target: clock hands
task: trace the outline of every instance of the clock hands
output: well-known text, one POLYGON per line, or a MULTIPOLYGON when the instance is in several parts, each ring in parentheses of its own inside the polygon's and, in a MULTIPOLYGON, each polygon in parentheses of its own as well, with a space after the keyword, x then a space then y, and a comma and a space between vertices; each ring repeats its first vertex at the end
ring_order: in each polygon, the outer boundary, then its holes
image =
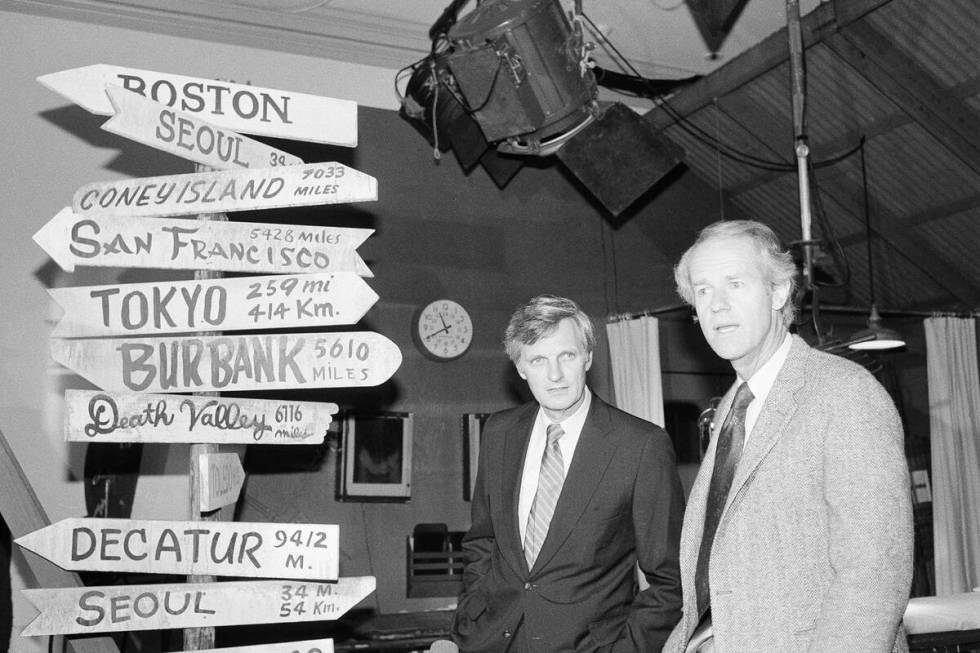
MULTIPOLYGON (((443 332, 447 332, 451 329, 451 325, 447 325, 441 329, 431 333, 425 336, 424 339, 427 340, 443 332)), ((446 323, 443 321, 444 325, 446 323)))

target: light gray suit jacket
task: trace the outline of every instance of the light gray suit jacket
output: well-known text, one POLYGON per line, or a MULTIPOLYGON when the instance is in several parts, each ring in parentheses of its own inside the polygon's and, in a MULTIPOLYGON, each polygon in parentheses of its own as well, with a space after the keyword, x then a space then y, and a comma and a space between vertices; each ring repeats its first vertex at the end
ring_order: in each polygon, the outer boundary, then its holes
MULTIPOLYGON (((745 446, 713 544, 710 565, 710 598, 716 653, 855 652, 867 653, 908 650, 901 622, 910 589, 913 542, 910 494, 901 423, 889 394, 865 369, 843 358, 816 351, 795 335, 789 353, 745 446)), ((723 419, 719 419, 690 495, 682 533, 680 558, 684 616, 672 633, 663 651, 681 653, 697 624, 694 578, 718 431, 723 419)), ((734 386, 724 397, 717 414, 724 418, 734 395, 734 386)))

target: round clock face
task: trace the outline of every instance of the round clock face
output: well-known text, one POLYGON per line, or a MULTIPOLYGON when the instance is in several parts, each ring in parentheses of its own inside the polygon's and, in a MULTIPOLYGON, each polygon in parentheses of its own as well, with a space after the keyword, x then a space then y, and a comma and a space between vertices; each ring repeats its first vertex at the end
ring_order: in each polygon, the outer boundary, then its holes
POLYGON ((450 300, 437 300, 424 307, 419 315, 417 323, 417 335, 423 351, 440 360, 450 360, 461 356, 471 344, 473 333, 470 316, 460 304, 450 300))

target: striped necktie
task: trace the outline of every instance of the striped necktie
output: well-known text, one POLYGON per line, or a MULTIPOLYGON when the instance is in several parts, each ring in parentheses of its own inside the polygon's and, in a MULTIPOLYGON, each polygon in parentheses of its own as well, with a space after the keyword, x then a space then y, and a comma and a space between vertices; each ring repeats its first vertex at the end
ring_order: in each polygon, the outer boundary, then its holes
POLYGON ((547 443, 542 458, 537 490, 529 514, 525 536, 524 550, 529 569, 532 568, 546 536, 564 480, 564 468, 562 452, 557 441, 565 434, 560 424, 550 424, 547 428, 547 443))
POLYGON ((745 435, 745 417, 747 409, 754 397, 747 383, 743 382, 737 390, 727 417, 719 432, 712 475, 707 500, 704 527, 695 574, 695 584, 698 612, 702 617, 708 607, 710 594, 709 577, 708 573, 711 549, 715 533, 725 506, 734 475, 743 447, 745 435))

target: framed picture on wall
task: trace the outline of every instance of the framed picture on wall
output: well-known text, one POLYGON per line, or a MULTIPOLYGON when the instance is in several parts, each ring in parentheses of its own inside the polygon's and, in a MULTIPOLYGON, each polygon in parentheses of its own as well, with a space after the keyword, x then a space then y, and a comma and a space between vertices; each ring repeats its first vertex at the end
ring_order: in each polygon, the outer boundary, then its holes
POLYGON ((482 436, 483 426, 491 413, 468 413, 463 415, 463 445, 464 457, 463 480, 463 497, 466 502, 472 500, 478 466, 478 461, 482 436))
POLYGON ((348 413, 343 418, 343 449, 340 499, 347 500, 375 500, 408 501, 411 496, 411 481, 413 426, 413 414, 389 412, 368 414, 348 413))

